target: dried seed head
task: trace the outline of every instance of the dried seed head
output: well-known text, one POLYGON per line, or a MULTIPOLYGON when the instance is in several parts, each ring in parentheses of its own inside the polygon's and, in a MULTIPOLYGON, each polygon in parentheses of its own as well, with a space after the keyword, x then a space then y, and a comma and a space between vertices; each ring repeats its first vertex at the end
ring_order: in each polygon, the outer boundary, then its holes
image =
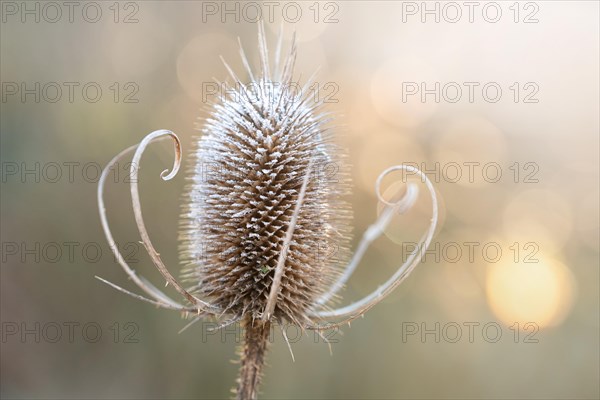
MULTIPOLYGON (((331 132, 326 126, 329 121, 320 101, 316 101, 307 91, 310 82, 298 92, 292 78, 296 49, 294 42, 280 72, 277 59, 275 73, 271 76, 263 30, 259 34, 261 60, 261 74, 255 78, 242 51, 242 58, 250 80, 250 84, 244 84, 230 71, 235 85, 227 87, 227 97, 219 99, 213 105, 192 155, 193 164, 182 217, 182 257, 186 265, 185 278, 193 282, 193 290, 236 317, 249 316, 254 319, 263 317, 274 278, 276 268, 303 184, 308 173, 308 182, 286 257, 281 282, 272 316, 278 322, 287 321, 303 325, 309 320, 307 312, 336 279, 347 260, 350 236, 351 210, 344 199, 349 191, 349 176, 331 132)), ((280 52, 280 42, 276 58, 280 52)))
POLYGON ((275 82, 270 73, 264 29, 260 23, 259 31, 261 74, 256 80, 242 50, 241 55, 251 82, 245 86, 225 63, 236 85, 227 89, 228 98, 214 103, 192 157, 193 165, 182 217, 182 256, 186 264, 185 277, 194 283, 188 291, 173 277, 150 240, 143 218, 137 184, 139 162, 147 146, 153 141, 171 137, 175 145, 175 160, 172 171, 163 170, 162 178, 167 181, 177 174, 181 163, 181 144, 177 135, 167 130, 157 130, 147 135, 141 142, 122 151, 109 162, 100 175, 97 195, 99 212, 103 229, 117 261, 129 276, 150 298, 131 292, 101 278, 97 278, 124 293, 163 308, 196 313, 195 319, 182 330, 205 316, 231 315, 220 327, 242 320, 245 332, 244 344, 240 349, 240 374, 236 391, 238 399, 256 399, 272 322, 292 322, 308 329, 323 330, 340 326, 359 317, 391 293, 411 272, 425 255, 434 235, 438 219, 437 195, 431 182, 424 173, 412 166, 400 165, 388 168, 377 178, 376 189, 378 197, 385 206, 375 222, 365 232, 351 261, 347 258, 350 235, 350 210, 344 198, 349 190, 349 176, 330 133, 321 101, 312 102, 312 96, 307 96, 310 80, 300 92, 291 91, 293 70, 296 54, 294 41, 280 73, 279 68, 281 37, 276 54, 275 82), (391 202, 380 196, 383 177, 395 171, 409 172, 419 177, 426 186, 432 200, 432 215, 429 227, 416 247, 388 280, 367 296, 344 307, 329 309, 328 304, 349 279, 372 242, 382 235, 395 214, 409 211, 418 195, 417 183, 409 183, 402 198, 391 202), (190 304, 180 304, 138 275, 127 263, 117 247, 108 225, 103 193, 108 174, 121 158, 134 150, 130 188, 135 219, 143 244, 159 272, 190 304), (190 291, 211 299, 212 304, 194 296, 190 291))

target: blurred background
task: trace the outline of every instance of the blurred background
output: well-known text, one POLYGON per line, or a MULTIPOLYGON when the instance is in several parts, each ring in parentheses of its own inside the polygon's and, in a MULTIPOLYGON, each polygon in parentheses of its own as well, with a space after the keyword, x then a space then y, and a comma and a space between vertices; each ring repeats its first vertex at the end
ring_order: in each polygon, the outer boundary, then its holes
MULTIPOLYGON (((288 330, 296 362, 276 330, 262 389, 263 398, 599 398, 599 4, 591 1, 477 2, 472 6, 441 2, 253 2, 140 1, 86 3, 2 2, 1 49, 1 176, 1 398, 158 398, 162 399, 227 398, 236 376, 236 327, 211 335, 203 323, 177 334, 186 323, 178 313, 156 309, 117 292, 93 278, 96 274, 139 293, 115 262, 100 227, 95 194, 100 168, 119 152, 155 129, 171 129, 182 139, 185 159, 213 97, 206 84, 227 77, 220 55, 246 80, 238 52, 237 36, 255 67, 257 63, 257 12, 267 21, 267 38, 273 49, 282 22, 286 40, 296 30, 299 40, 296 76, 302 84, 319 67, 314 95, 326 97, 326 108, 334 113, 340 144, 347 148, 353 176, 354 246, 380 209, 374 189, 375 178, 387 167, 408 162, 426 171, 441 197, 441 223, 429 253, 411 276, 391 296, 349 327, 328 334, 332 350, 312 332, 300 339, 298 331, 288 330)), ((144 157, 139 183, 149 235, 171 271, 178 274, 178 222, 186 173, 164 183, 158 173, 172 164, 172 144, 153 144, 144 157)), ((374 244, 343 293, 343 304, 370 293, 399 266, 428 224, 431 204, 423 187, 414 211, 395 218, 383 237, 374 244)), ((108 217, 119 247, 135 269, 161 287, 161 280, 138 243, 128 189, 127 159, 116 166, 106 189, 108 217)), ((385 188, 397 187, 416 177, 389 176, 385 188)))

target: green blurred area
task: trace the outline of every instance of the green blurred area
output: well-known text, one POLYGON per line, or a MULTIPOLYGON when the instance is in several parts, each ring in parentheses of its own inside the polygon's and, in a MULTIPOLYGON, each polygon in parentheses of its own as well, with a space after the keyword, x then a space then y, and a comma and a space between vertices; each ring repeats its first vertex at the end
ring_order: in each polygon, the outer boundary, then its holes
MULTIPOLYGON (((297 329, 289 328, 295 363, 276 329, 262 389, 264 398, 592 398, 599 397, 598 143, 599 121, 597 2, 539 2, 538 24, 513 23, 508 3, 501 6, 505 16, 497 25, 476 17, 475 23, 421 23, 419 14, 402 21, 402 2, 354 2, 317 3, 300 3, 304 17, 297 23, 284 24, 287 39, 294 28, 300 37, 296 75, 302 83, 319 67, 319 93, 339 101, 328 104, 352 166, 355 245, 379 211, 374 179, 387 167, 408 162, 428 171, 442 199, 442 224, 435 239, 439 246, 391 296, 341 332, 328 333, 332 349, 310 330, 300 341, 297 329), (504 90, 502 100, 494 104, 477 96, 475 101, 402 101, 402 82, 429 82, 497 82, 504 90), (465 163, 498 164, 503 178, 489 182, 478 168, 473 180, 449 178, 454 162, 466 173, 465 163), (537 84, 537 103, 514 102, 514 81, 528 95, 527 81, 537 84), (497 262, 490 262, 480 250, 492 242, 504 251, 497 262), (479 243, 471 261, 467 243, 479 243), (537 264, 523 262, 533 251, 537 264), (338 22, 323 23, 330 13, 338 22), (456 246, 463 252, 455 262, 456 246)), ((236 378, 236 328, 210 334, 210 323, 198 323, 178 335, 187 322, 177 313, 154 308, 117 292, 93 278, 97 275, 136 292, 114 259, 101 230, 96 199, 98 171, 116 154, 158 128, 173 130, 182 140, 185 160, 207 110, 205 84, 228 77, 219 55, 243 76, 236 37, 257 67, 256 23, 206 13, 206 2, 120 2, 99 4, 103 15, 97 23, 87 22, 76 9, 72 23, 65 14, 56 24, 8 12, 4 1, 0 40, 2 93, 0 122, 2 175, 1 210, 2 265, 0 272, 2 337, 0 391, 3 398, 226 398, 236 378), (40 102, 20 91, 40 85, 40 102), (103 91, 97 103, 85 98, 98 85, 103 91), (60 99, 50 102, 57 84, 63 90, 60 99), (73 101, 68 100, 68 82, 74 82, 73 101)), ((166 265, 178 275, 178 223, 186 172, 165 183, 158 175, 173 162, 171 144, 153 144, 143 159, 139 185, 147 228, 166 265)), ((416 242, 428 221, 430 207, 423 188, 415 211, 398 217, 368 253, 343 294, 341 305, 370 293, 406 259, 405 243, 416 242)), ((120 163, 106 190, 108 217, 115 237, 136 270, 160 287, 161 279, 138 243, 127 180, 127 164, 120 163)), ((267 38, 274 48, 280 17, 268 24, 267 38)))

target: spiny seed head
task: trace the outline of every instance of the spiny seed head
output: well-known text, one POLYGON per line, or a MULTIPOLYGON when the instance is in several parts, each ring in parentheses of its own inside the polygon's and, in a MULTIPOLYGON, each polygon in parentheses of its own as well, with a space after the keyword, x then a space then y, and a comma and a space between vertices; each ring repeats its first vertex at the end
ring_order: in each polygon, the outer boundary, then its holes
POLYGON ((182 217, 181 246, 185 278, 192 282, 194 291, 234 316, 263 317, 277 264, 304 180, 311 164, 309 180, 285 261, 280 288, 272 317, 279 322, 286 321, 302 324, 308 321, 307 311, 337 278, 341 268, 347 261, 350 233, 351 211, 345 199, 349 191, 349 175, 331 132, 326 126, 329 121, 320 101, 315 101, 313 93, 307 93, 308 83, 298 92, 292 78, 296 49, 294 40, 281 72, 276 59, 276 71, 271 79, 264 33, 259 30, 261 73, 255 78, 242 51, 242 57, 251 83, 243 84, 230 69, 235 85, 227 87, 227 97, 215 100, 196 145, 182 217))

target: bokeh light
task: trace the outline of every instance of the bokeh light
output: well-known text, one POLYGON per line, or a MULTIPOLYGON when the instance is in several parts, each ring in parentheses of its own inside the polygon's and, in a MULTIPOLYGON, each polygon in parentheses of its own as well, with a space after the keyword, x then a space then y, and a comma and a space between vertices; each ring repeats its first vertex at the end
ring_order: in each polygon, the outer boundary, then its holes
POLYGON ((560 193, 541 189, 531 189, 523 192, 514 197, 505 208, 503 215, 503 225, 506 236, 517 242, 534 242, 547 253, 551 254, 560 251, 570 237, 572 229, 572 214, 570 206, 562 197, 560 193))
MULTIPOLYGON (((215 100, 215 96, 222 96, 224 92, 216 79, 224 83, 229 76, 223 74, 224 65, 219 56, 207 58, 206 54, 220 54, 230 66, 241 65, 238 54, 239 47, 234 37, 221 33, 208 33, 191 38, 183 48, 177 58, 177 77, 182 89, 195 101, 199 104, 206 104, 210 101, 215 100)), ((243 79, 244 75, 238 70, 238 76, 243 79)), ((226 81, 231 82, 231 78, 226 81)))
MULTIPOLYGON (((502 131, 488 120, 480 116, 468 115, 466 116, 454 116, 451 120, 438 122, 433 130, 434 141, 432 158, 439 164, 439 169, 442 174, 446 173, 446 180, 455 181, 460 185, 471 187, 489 184, 497 180, 497 169, 492 165, 505 165, 507 143, 502 131)), ((500 174, 509 172, 500 170, 500 174)))
POLYGON ((172 48, 175 44, 172 32, 164 20, 149 15, 143 23, 133 29, 132 25, 127 24, 119 25, 104 38, 107 42, 104 48, 108 50, 110 61, 119 79, 139 79, 161 67, 171 55, 170 51, 165 53, 164 48, 172 48))
POLYGON ((488 269, 486 284, 487 299, 490 307, 497 317, 508 326, 512 326, 517 321, 522 328, 527 323, 532 323, 541 328, 557 326, 564 320, 572 306, 576 292, 575 281, 571 272, 565 265, 554 259, 540 257, 538 262, 534 263, 505 261, 492 265, 488 269))
POLYGON ((375 109, 385 121, 399 128, 414 128, 432 116, 439 105, 435 101, 422 101, 420 82, 435 82, 439 80, 434 68, 422 59, 412 56, 404 56, 389 60, 378 69, 372 78, 371 96, 375 109), (406 77, 411 77, 411 81, 407 81, 406 77), (417 90, 417 94, 411 94, 417 90))
POLYGON ((375 136, 367 137, 360 148, 354 172, 356 179, 355 184, 368 193, 374 193, 373 189, 377 178, 384 170, 392 166, 407 163, 419 164, 424 158, 424 153, 419 143, 412 137, 408 135, 403 135, 401 131, 395 131, 382 127, 375 136))

